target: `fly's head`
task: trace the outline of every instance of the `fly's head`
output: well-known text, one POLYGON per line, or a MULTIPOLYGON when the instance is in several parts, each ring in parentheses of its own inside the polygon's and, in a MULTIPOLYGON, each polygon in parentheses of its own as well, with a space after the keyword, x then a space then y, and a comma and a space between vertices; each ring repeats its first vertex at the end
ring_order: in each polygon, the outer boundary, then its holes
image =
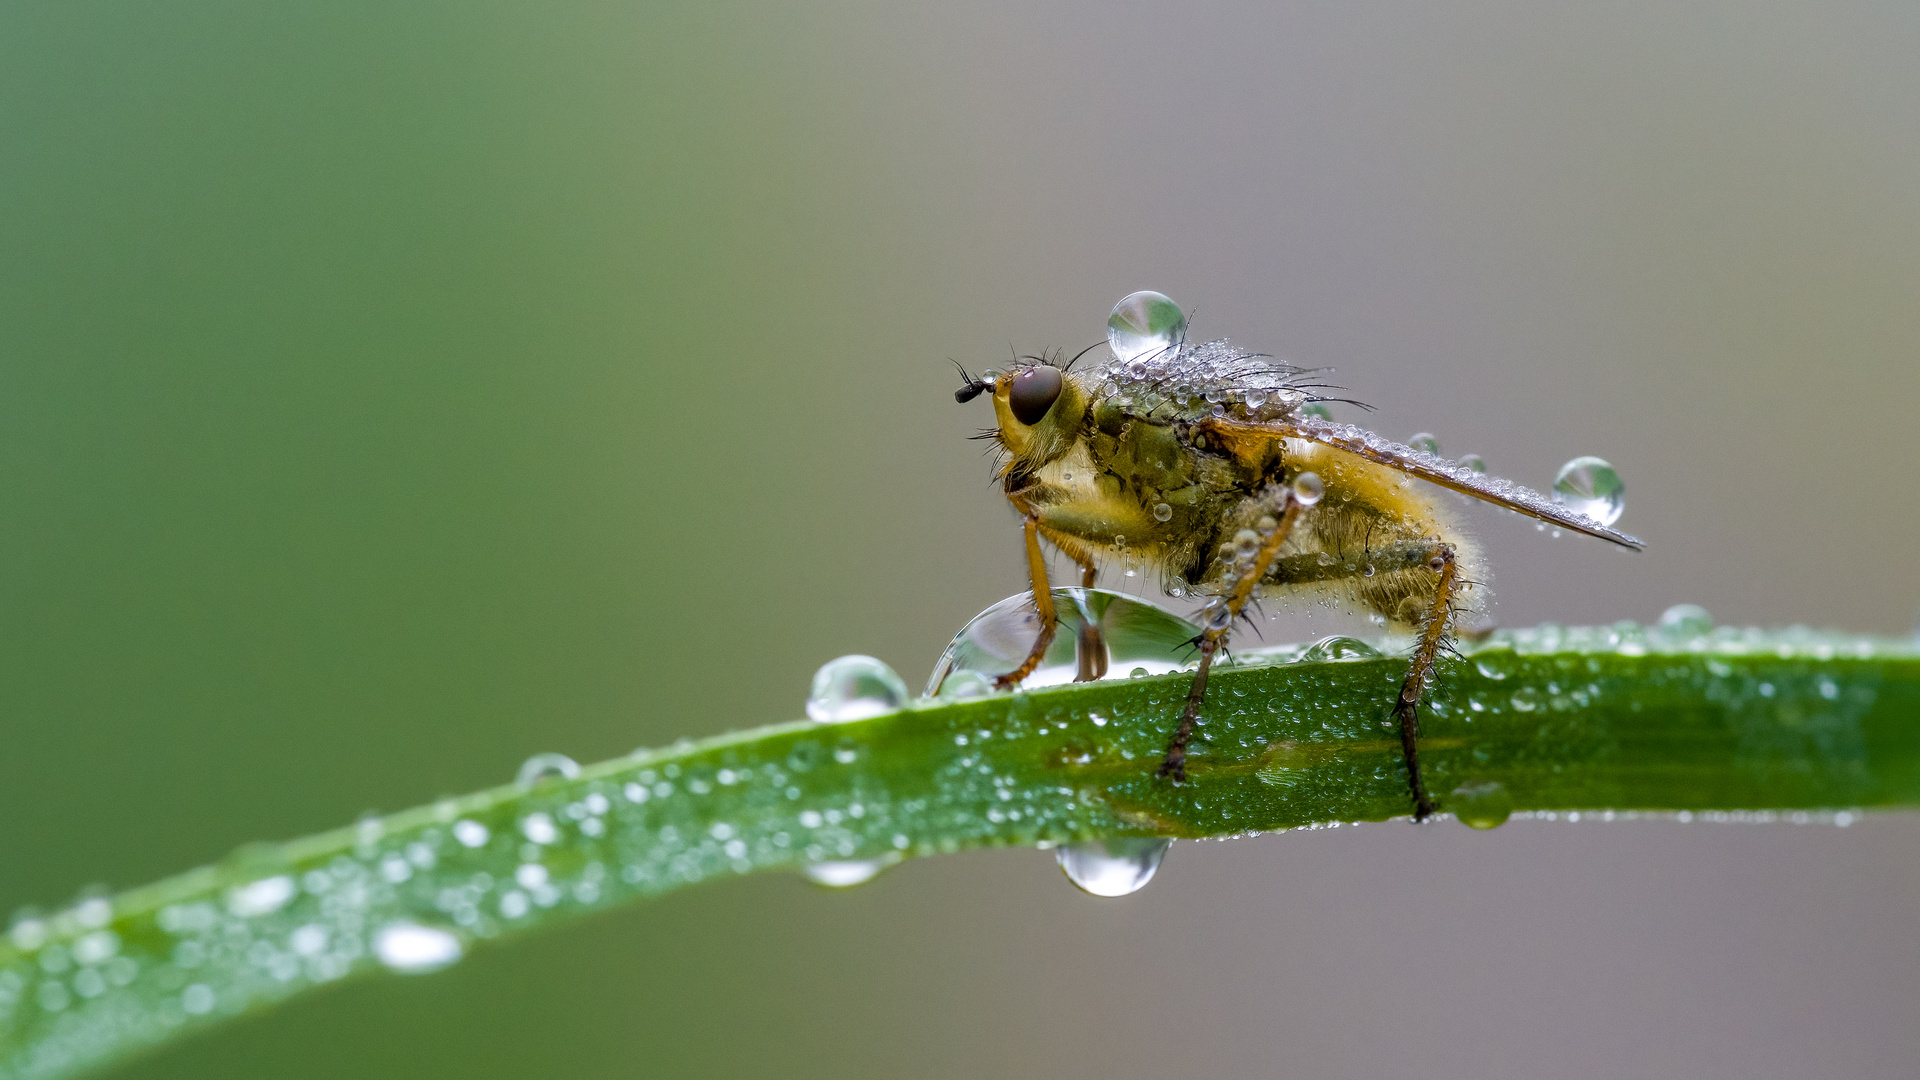
POLYGON ((964 383, 955 393, 956 400, 964 404, 983 394, 991 394, 997 425, 991 435, 1013 458, 1012 468, 1029 472, 1068 453, 1080 438, 1090 402, 1088 390, 1074 373, 1044 358, 1027 358, 1006 371, 989 371, 977 379, 962 372, 964 383))

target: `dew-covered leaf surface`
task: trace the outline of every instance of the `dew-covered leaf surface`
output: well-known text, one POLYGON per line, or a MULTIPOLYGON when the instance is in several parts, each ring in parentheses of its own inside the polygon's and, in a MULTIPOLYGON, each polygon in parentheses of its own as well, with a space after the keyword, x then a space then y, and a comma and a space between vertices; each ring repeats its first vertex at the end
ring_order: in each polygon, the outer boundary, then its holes
MULTIPOLYGON (((138 889, 15 920, 0 948, 0 1077, 63 1077, 339 979, 377 972, 430 973, 490 941, 713 878, 764 870, 804 871, 825 885, 853 885, 903 858, 984 846, 1064 844, 1135 837, 1208 837, 1406 816, 1410 809, 1396 733, 1383 727, 1405 661, 1350 639, 1246 654, 1215 672, 1187 786, 1175 788, 1153 776, 1191 676, 1180 672, 963 700, 923 700, 871 719, 767 727, 585 767, 545 754, 515 784, 291 842, 248 846, 224 862, 138 889)), ((1824 634, 1627 626, 1498 634, 1445 666, 1424 712, 1421 757, 1441 808, 1480 828, 1516 815, 1671 813, 1705 818, 1834 815, 1920 804, 1920 653, 1912 643, 1824 634)))

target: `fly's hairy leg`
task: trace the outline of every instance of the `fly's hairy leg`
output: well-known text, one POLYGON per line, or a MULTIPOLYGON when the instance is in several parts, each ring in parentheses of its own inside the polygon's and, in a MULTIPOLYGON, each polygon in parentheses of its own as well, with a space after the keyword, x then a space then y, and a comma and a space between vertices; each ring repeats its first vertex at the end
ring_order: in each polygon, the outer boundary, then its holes
POLYGON ((1029 513, 1023 517, 1024 538, 1030 579, 1035 605, 1040 621, 1040 631, 1029 654, 1017 668, 996 678, 994 685, 1002 690, 1016 686, 1035 670, 1051 644, 1058 626, 1058 615, 1052 596, 1043 552, 1040 543, 1040 524, 1037 517, 1029 513))
POLYGON ((1187 751, 1198 716, 1212 662, 1255 590, 1274 562, 1299 518, 1303 508, 1290 491, 1283 490, 1284 511, 1272 533, 1264 539, 1251 564, 1237 579, 1224 599, 1223 618, 1216 614, 1198 640, 1200 660, 1180 721, 1157 774, 1177 784, 1184 783, 1187 751))
MULTIPOLYGON (((1109 656, 1100 624, 1089 620, 1083 622, 1079 630, 1076 651, 1076 682, 1096 681, 1104 677, 1108 670, 1109 656)), ((1082 588, 1093 588, 1097 579, 1097 569, 1090 546, 1078 538, 1041 524, 1039 528, 1040 534, 1080 566, 1082 588)))
POLYGON ((1414 802, 1416 822, 1423 820, 1435 813, 1435 806, 1422 781, 1416 747, 1419 705, 1444 645, 1453 612, 1452 603, 1459 586, 1455 554, 1451 546, 1441 543, 1433 546, 1427 562, 1428 569, 1439 575, 1438 587, 1414 652, 1411 664, 1394 709, 1408 771, 1410 793, 1414 802))

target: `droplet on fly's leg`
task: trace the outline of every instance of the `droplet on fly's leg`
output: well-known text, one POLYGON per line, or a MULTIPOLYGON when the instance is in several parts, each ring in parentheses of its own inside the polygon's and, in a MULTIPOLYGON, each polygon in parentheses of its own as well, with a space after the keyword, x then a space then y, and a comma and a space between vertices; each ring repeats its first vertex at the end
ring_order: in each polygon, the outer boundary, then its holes
POLYGON ((1155 291, 1140 291, 1128 295, 1116 304, 1108 321, 1108 339, 1116 359, 1123 363, 1151 358, 1184 342, 1187 326, 1185 315, 1171 298, 1155 291))
POLYGON ((806 705, 807 716, 815 721, 825 723, 863 719, 896 711, 906 704, 908 694, 905 685, 897 674, 882 661, 866 655, 848 655, 828 662, 815 673, 806 705))
POLYGON ((516 783, 524 787, 530 787, 540 783, 556 780, 574 780, 580 775, 580 766, 571 758, 563 754, 547 752, 535 754, 522 763, 516 775, 516 783))
POLYGON ((1614 467, 1599 457, 1583 456, 1571 460, 1561 467, 1552 488, 1552 498, 1559 505, 1590 518, 1604 526, 1610 526, 1618 520, 1624 510, 1624 486, 1614 467))
POLYGON ((1064 845, 1056 849, 1056 859, 1063 872, 1073 884, 1088 894, 1103 897, 1125 896, 1138 891, 1154 877, 1171 843, 1167 838, 1148 837, 1144 838, 1111 838, 1064 845))
POLYGON ((1316 504, 1324 497, 1325 489, 1324 483, 1315 472, 1302 472, 1294 478, 1291 486, 1294 499, 1301 505, 1310 507, 1316 504))

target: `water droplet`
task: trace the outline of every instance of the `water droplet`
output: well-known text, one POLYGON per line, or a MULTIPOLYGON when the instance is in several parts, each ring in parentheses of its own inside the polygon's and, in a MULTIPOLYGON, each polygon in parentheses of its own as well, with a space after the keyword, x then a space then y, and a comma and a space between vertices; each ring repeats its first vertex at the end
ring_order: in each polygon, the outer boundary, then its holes
POLYGON ((1506 672, 1497 665, 1485 660, 1476 660, 1475 664, 1476 668, 1481 675, 1491 680, 1504 680, 1507 676, 1506 672))
POLYGON ((1316 418, 1325 421, 1331 421, 1331 413, 1325 405, 1318 403, 1309 403, 1300 407, 1298 414, 1303 417, 1316 418))
POLYGON ((1182 343, 1186 333, 1186 318, 1176 303, 1164 294, 1151 291, 1140 291, 1128 295, 1116 304, 1108 321, 1108 339, 1116 359, 1122 363, 1148 359, 1182 343))
POLYGON ((1302 506, 1313 506, 1323 498, 1325 491, 1324 483, 1315 472, 1304 472, 1296 476, 1291 485, 1294 498, 1302 506))
POLYGON ((1558 504, 1604 525, 1611 525, 1619 519, 1624 508, 1624 486, 1617 473, 1609 463, 1597 457, 1583 456, 1571 460, 1561 467, 1552 487, 1552 498, 1558 504))
POLYGON ((1495 780, 1466 784, 1456 788, 1446 806, 1459 821, 1477 830, 1484 830, 1498 827, 1509 819, 1513 810, 1512 796, 1503 785, 1495 780))
POLYGON ((1658 619, 1658 628, 1662 633, 1677 637, 1692 638, 1710 634, 1714 627, 1712 618, 1708 611, 1699 605, 1684 603, 1669 607, 1658 619))
POLYGON ((971 699, 989 696, 995 691, 994 680, 982 672, 970 670, 953 671, 940 685, 938 691, 939 696, 958 699, 971 699))
POLYGON ((1151 673, 1144 667, 1135 667, 1129 672, 1129 677, 1135 679, 1149 677, 1151 673))
POLYGON ((1510 698, 1511 705, 1516 711, 1527 712, 1534 711, 1539 705, 1539 694, 1532 686, 1522 686, 1514 691, 1510 698))
POLYGON ((1330 635, 1315 642, 1299 655, 1295 662, 1319 662, 1360 660, 1377 658, 1383 655, 1378 649, 1366 642, 1350 636, 1340 635, 1330 635))
POLYGON ((252 917, 270 914, 278 910, 291 900, 297 891, 292 876, 279 875, 254 882, 234 889, 227 896, 227 907, 232 914, 242 917, 252 917))
POLYGON ((516 784, 525 787, 531 787, 543 782, 577 779, 580 774, 580 766, 571 758, 563 754, 549 752, 532 755, 520 767, 516 776, 516 784))
POLYGON ((374 952, 379 961, 393 971, 406 974, 420 974, 442 969, 462 959, 463 947, 459 938, 448 930, 411 923, 394 923, 383 927, 375 937, 374 952))
POLYGON ((1171 843, 1171 839, 1151 837, 1119 837, 1068 844, 1056 849, 1056 860, 1068 879, 1083 891, 1095 896, 1115 897, 1128 895, 1141 889, 1154 877, 1171 843))
POLYGON ((1173 511, 1170 505, 1164 502, 1158 502, 1153 505, 1151 512, 1156 521, 1163 523, 1170 520, 1173 515, 1173 511))
POLYGON ((470 819, 462 819, 454 824, 452 832, 456 840, 464 846, 470 848, 477 848, 486 844, 490 836, 490 832, 486 826, 470 819))
POLYGON ((1438 455, 1440 450, 1436 435, 1426 432, 1419 432, 1409 438, 1408 444, 1411 448, 1431 454, 1438 455))
POLYGON ((1241 529, 1236 532, 1233 538, 1231 547, 1235 557, 1251 557, 1257 554, 1261 546, 1261 537, 1254 529, 1241 529))
MULTIPOLYGON (((1073 682, 1082 674, 1078 654, 1084 629, 1095 625, 1108 657, 1104 678, 1123 678, 1137 667, 1152 675, 1179 671, 1200 628, 1145 599, 1107 590, 1064 587, 1052 590, 1059 621, 1053 642, 1038 666, 1021 685, 1032 688, 1073 682)), ((1024 593, 1002 600, 968 622, 939 658, 928 684, 928 695, 944 695, 962 673, 977 673, 988 680, 1016 668, 1027 657, 1040 625, 1030 594, 1024 593)))
POLYGON ((870 656, 848 655, 828 662, 815 673, 806 705, 807 715, 815 721, 825 723, 859 720, 896 711, 904 705, 908 697, 906 687, 898 675, 883 662, 870 656))
POLYGON ((866 883, 874 878, 892 863, 883 859, 864 860, 823 861, 806 864, 802 869, 804 876, 813 883, 830 888, 846 888, 866 883))
POLYGON ((1231 610, 1225 598, 1215 597, 1207 602, 1197 614, 1202 624, 1211 629, 1218 630, 1228 626, 1232 618, 1231 610))
POLYGON ((1476 473, 1485 474, 1489 471, 1487 463, 1480 455, 1471 453, 1463 456, 1459 459, 1459 464, 1476 473))

